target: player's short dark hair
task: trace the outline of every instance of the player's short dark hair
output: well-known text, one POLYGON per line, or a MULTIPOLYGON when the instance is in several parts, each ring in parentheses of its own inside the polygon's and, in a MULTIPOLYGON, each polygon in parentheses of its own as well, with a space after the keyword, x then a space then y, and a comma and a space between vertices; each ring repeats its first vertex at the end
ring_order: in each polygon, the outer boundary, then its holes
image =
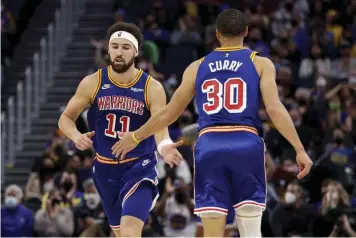
POLYGON ((110 38, 112 34, 118 31, 124 31, 128 32, 134 36, 137 39, 139 47, 142 45, 143 41, 143 36, 139 27, 136 25, 132 23, 120 22, 113 24, 108 30, 107 33, 108 40, 110 38))
POLYGON ((233 37, 240 36, 245 32, 247 25, 247 21, 243 13, 240 11, 236 9, 228 9, 226 10, 225 10, 219 14, 216 20, 217 28, 221 35, 225 37, 233 37))

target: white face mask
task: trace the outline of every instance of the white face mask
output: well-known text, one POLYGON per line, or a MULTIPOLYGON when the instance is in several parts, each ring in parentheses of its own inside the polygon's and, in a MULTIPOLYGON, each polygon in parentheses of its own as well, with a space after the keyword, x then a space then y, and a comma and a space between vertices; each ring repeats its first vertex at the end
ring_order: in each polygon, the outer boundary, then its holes
POLYGON ((16 197, 12 196, 9 196, 5 197, 5 205, 8 207, 13 208, 17 206, 18 205, 18 201, 16 197))
POLYGON ((54 187, 53 180, 51 180, 43 184, 43 187, 44 193, 51 192, 49 191, 53 190, 54 187))
POLYGON ((95 209, 98 205, 100 202, 100 198, 99 194, 95 193, 89 193, 85 194, 86 205, 91 209, 95 209))
POLYGON ((296 196, 295 194, 290 192, 286 192, 285 195, 285 200, 287 204, 290 204, 295 202, 296 200, 296 196))

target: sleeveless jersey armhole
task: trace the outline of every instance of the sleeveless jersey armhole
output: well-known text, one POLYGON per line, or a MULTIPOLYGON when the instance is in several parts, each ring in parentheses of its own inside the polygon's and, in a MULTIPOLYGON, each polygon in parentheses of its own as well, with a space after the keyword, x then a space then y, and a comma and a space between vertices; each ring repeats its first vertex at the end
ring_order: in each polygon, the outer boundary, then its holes
MULTIPOLYGON (((199 70, 199 68, 203 61, 204 61, 205 57, 205 56, 199 59, 199 61, 198 72, 199 70)), ((196 84, 196 78, 194 81, 194 87, 196 84)))
POLYGON ((258 53, 257 51, 253 51, 250 56, 251 61, 254 62, 255 56, 259 54, 258 53))
POLYGON ((96 89, 91 97, 90 103, 93 104, 94 101, 97 94, 99 90, 101 85, 102 75, 101 69, 99 69, 98 72, 98 80, 96 89))
POLYGON ((153 77, 149 76, 148 77, 145 84, 144 97, 145 103, 148 111, 149 111, 149 107, 148 94, 148 87, 150 82, 152 78, 153 77))

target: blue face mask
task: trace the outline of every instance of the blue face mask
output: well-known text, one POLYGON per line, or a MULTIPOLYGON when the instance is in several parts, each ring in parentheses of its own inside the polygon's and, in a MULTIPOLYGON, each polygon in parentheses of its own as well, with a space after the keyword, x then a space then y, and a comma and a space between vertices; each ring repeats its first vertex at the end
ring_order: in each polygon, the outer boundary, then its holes
POLYGON ((17 198, 13 196, 9 196, 5 198, 5 205, 8 207, 13 208, 17 206, 18 204, 17 198))

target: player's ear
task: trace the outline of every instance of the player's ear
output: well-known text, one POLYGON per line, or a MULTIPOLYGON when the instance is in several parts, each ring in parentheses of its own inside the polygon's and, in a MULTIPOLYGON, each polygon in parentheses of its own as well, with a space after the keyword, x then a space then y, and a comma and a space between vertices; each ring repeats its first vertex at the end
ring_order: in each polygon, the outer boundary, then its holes
POLYGON ((221 35, 217 29, 216 30, 216 37, 220 42, 221 35))
POLYGON ((248 34, 248 26, 246 26, 244 36, 245 38, 248 34))

